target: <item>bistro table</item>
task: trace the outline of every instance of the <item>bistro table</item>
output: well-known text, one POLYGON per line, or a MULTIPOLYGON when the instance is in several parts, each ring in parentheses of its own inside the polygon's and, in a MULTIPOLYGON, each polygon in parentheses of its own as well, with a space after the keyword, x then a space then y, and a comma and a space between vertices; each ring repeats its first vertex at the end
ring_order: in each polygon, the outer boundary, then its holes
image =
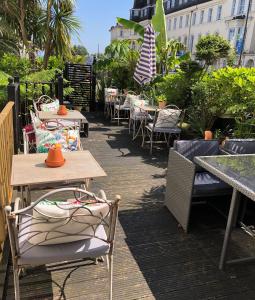
POLYGON ((79 126, 83 125, 85 135, 88 136, 88 130, 89 125, 87 120, 85 116, 80 112, 76 110, 68 110, 68 111, 67 115, 59 115, 58 116, 57 111, 38 111, 38 115, 39 119, 47 121, 52 120, 64 120, 76 122, 80 125, 79 126))
POLYGON ((250 154, 248 155, 226 155, 218 156, 196 157, 195 162, 202 167, 228 184, 233 187, 233 192, 229 211, 226 229, 224 239, 220 260, 219 269, 223 269, 226 263, 233 263, 249 261, 255 260, 255 257, 249 257, 245 258, 235 259, 228 261, 226 260, 228 244, 230 239, 232 229, 235 224, 237 217, 240 201, 240 195, 243 194, 249 198, 253 201, 255 201, 255 154, 250 154))
POLYGON ((106 176, 105 172, 89 151, 76 151, 72 152, 67 152, 62 154, 66 160, 65 164, 61 167, 55 168, 50 168, 45 165, 45 160, 47 157, 46 153, 41 154, 13 155, 12 167, 11 184, 14 187, 21 187, 26 188, 35 187, 39 185, 55 184, 57 185, 64 182, 77 182, 84 182, 87 188, 91 179, 98 177, 106 176))

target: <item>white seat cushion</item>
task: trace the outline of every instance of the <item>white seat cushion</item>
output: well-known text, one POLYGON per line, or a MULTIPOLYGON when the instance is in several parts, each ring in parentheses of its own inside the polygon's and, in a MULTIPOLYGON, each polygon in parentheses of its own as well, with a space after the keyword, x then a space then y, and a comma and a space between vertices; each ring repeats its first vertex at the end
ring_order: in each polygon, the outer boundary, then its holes
POLYGON ((180 110, 172 109, 164 109, 159 112, 157 120, 155 126, 156 127, 160 128, 161 127, 167 128, 171 127, 175 127, 177 124, 178 123, 181 112, 180 110))
POLYGON ((68 243, 74 241, 87 239, 93 237, 97 228, 105 217, 109 214, 109 205, 106 203, 97 203, 83 204, 73 199, 72 200, 55 202, 46 200, 41 202, 34 207, 32 214, 33 216, 30 225, 20 230, 19 234, 26 234, 28 240, 30 244, 39 245, 44 245, 68 243))

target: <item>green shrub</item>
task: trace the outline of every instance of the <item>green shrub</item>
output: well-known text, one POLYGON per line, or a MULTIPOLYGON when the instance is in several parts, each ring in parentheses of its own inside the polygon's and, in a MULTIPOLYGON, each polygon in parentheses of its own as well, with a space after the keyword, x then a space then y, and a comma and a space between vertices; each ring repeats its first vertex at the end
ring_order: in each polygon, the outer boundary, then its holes
POLYGON ((200 133, 207 129, 211 129, 216 118, 226 113, 238 118, 242 122, 246 122, 247 116, 254 116, 255 108, 255 68, 234 68, 228 67, 217 70, 206 76, 201 81, 196 83, 192 88, 192 104, 189 109, 189 116, 192 127, 195 131, 200 133))
POLYGON ((14 55, 16 54, 5 53, 0 60, 0 70, 4 72, 13 76, 16 74, 17 74, 21 77, 25 76, 27 74, 31 71, 31 65, 30 61, 26 58, 19 58, 21 57, 14 55))
POLYGON ((8 83, 8 78, 11 77, 7 74, 1 71, 0 72, 0 107, 1 107, 3 103, 7 100, 7 89, 6 87, 8 83))

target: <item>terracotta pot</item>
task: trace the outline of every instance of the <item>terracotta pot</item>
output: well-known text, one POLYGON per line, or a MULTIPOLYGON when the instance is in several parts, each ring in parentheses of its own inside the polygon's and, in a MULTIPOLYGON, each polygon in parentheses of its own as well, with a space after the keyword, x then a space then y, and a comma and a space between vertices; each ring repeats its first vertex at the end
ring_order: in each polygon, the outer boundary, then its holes
POLYGON ((57 111, 58 115, 67 115, 68 111, 65 105, 60 105, 59 108, 58 113, 57 111))
POLYGON ((58 144, 49 149, 48 156, 45 162, 48 167, 52 167, 53 168, 62 166, 65 162, 65 160, 62 153, 61 145, 58 144))
POLYGON ((166 106, 166 101, 160 101, 159 104, 159 108, 162 109, 166 106))
POLYGON ((208 130, 207 129, 204 133, 204 139, 207 140, 212 140, 213 139, 213 135, 212 131, 208 130))

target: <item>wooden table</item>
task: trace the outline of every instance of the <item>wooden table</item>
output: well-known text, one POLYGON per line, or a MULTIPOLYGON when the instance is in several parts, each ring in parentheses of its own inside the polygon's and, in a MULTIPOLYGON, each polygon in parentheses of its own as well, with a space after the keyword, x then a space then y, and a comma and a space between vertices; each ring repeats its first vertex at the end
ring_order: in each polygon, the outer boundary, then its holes
POLYGON ((85 116, 80 112, 76 110, 69 110, 67 114, 68 115, 59 115, 58 116, 57 111, 39 111, 38 114, 39 119, 48 121, 49 120, 66 120, 71 121, 78 122, 80 126, 83 125, 84 131, 87 137, 88 135, 88 122, 85 116))
POLYGON ((44 162, 48 155, 46 154, 13 155, 12 168, 11 185, 14 187, 28 187, 45 184, 56 183, 56 187, 60 182, 84 182, 88 184, 92 178, 105 176, 107 175, 89 151, 77 151, 73 152, 64 153, 65 163, 62 167, 56 168, 48 168, 44 162))

